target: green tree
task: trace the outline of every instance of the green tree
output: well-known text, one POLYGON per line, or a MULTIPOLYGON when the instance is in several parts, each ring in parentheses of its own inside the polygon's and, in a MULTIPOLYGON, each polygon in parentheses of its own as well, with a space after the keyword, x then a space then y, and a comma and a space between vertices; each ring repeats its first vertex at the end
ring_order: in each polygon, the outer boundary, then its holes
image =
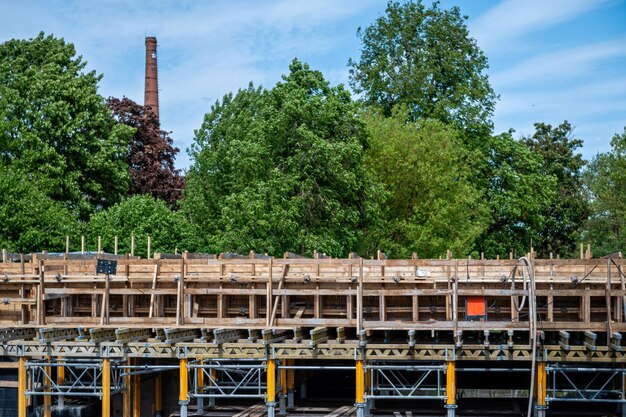
POLYGON ((93 248, 99 235, 102 239, 103 250, 113 252, 114 238, 118 236, 118 253, 129 253, 131 249, 131 238, 135 235, 135 255, 146 256, 147 252, 147 236, 151 237, 151 252, 173 253, 177 249, 181 251, 196 251, 203 246, 197 230, 181 213, 172 211, 163 200, 155 198, 149 195, 138 195, 126 199, 107 209, 98 212, 92 216, 87 226, 88 241, 93 248))
POLYGON ((321 74, 295 59, 290 66, 290 72, 272 90, 250 87, 234 95, 229 94, 211 108, 196 136, 190 153, 195 160, 188 174, 182 209, 200 228, 207 237, 212 251, 245 253, 251 250, 279 255, 286 251, 309 254, 316 250, 335 256, 344 256, 355 248, 362 225, 369 213, 371 186, 362 164, 362 151, 367 138, 357 114, 359 106, 351 100, 350 93, 342 86, 330 86, 321 74))
POLYGON ((0 165, 0 247, 16 252, 25 253, 46 250, 52 251, 65 249, 65 235, 76 235, 77 217, 62 204, 51 199, 32 176, 0 165))
POLYGON ((365 239, 371 251, 382 249, 390 256, 396 258, 410 257, 411 252, 417 252, 420 257, 436 257, 446 253, 448 248, 459 257, 470 253, 476 239, 487 227, 487 207, 482 194, 475 186, 472 176, 476 168, 470 163, 475 155, 464 147, 459 134, 454 128, 435 120, 425 120, 415 123, 405 123, 405 114, 398 112, 388 119, 370 111, 364 118, 370 134, 370 146, 365 155, 365 162, 372 175, 388 193, 382 209, 382 221, 368 233, 365 239))
POLYGON ((626 239, 626 127, 621 134, 617 134, 612 138, 610 151, 596 155, 587 168, 584 176, 587 189, 590 193, 591 207, 591 213, 585 231, 585 239, 591 242, 594 254, 600 256, 624 250, 626 239))
POLYGON ((582 228, 589 214, 589 206, 584 194, 582 172, 585 162, 581 154, 575 151, 582 147, 583 141, 573 137, 573 128, 569 122, 565 121, 554 128, 549 124, 535 123, 535 133, 530 137, 523 139, 526 146, 534 153, 542 157, 542 172, 556 178, 555 198, 542 209, 543 227, 538 231, 538 235, 534 245, 540 256, 547 257, 550 252, 564 256, 570 256, 575 250, 576 245, 579 241, 582 228))
POLYGON ((352 88, 362 95, 366 104, 380 106, 386 116, 390 116, 394 106, 401 104, 408 108, 410 120, 416 121, 421 118, 434 118, 475 134, 489 132, 491 128, 490 118, 493 113, 496 97, 484 72, 488 67, 488 61, 469 32, 465 23, 468 17, 462 16, 458 7, 440 9, 437 1, 428 9, 420 0, 401 3, 391 1, 387 3, 386 13, 364 30, 359 29, 357 33, 362 42, 360 61, 349 60, 352 88))
POLYGON ((128 166, 125 161, 129 141, 134 129, 115 122, 96 88, 101 76, 92 71, 85 72, 86 63, 81 56, 77 56, 73 45, 57 38, 40 33, 36 38, 27 40, 10 40, 0 45, 0 164, 12 167, 36 178, 51 198, 67 205, 70 210, 77 210, 83 220, 97 207, 107 206, 119 200, 128 188, 129 180, 128 166))
POLYGON ((556 177, 543 172, 543 161, 540 155, 534 153, 521 141, 515 140, 510 131, 490 138, 485 148, 489 150, 485 164, 481 171, 482 188, 486 190, 485 198, 490 208, 490 226, 477 241, 477 250, 485 253, 486 257, 493 258, 497 255, 505 256, 511 250, 518 256, 529 251, 531 239, 536 241, 544 227, 545 221, 545 208, 555 199, 556 177))

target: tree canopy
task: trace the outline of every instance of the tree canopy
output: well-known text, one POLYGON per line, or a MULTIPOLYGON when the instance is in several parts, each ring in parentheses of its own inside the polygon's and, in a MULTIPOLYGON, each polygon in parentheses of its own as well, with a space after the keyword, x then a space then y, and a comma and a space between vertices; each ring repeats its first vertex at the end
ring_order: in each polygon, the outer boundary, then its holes
POLYGON ((37 37, 27 40, 10 40, 0 45, 0 164, 26 173, 36 179, 49 197, 64 204, 72 211, 77 210, 81 218, 85 219, 98 207, 105 207, 118 201, 127 191, 129 182, 128 168, 126 164, 127 144, 132 132, 131 128, 115 123, 102 98, 97 91, 97 84, 101 77, 93 71, 85 72, 86 63, 76 53, 74 46, 60 39, 40 33, 37 37))
POLYGON ((487 208, 481 191, 475 187, 472 177, 476 169, 471 164, 473 153, 465 148, 458 132, 452 127, 435 120, 425 120, 415 123, 405 123, 404 115, 401 111, 388 118, 374 112, 368 112, 364 119, 370 135, 370 146, 365 155, 365 163, 373 178, 381 184, 381 189, 387 190, 387 196, 381 206, 381 220, 365 237, 367 247, 374 253, 379 248, 392 257, 410 257, 413 251, 424 257, 436 257, 446 253, 448 248, 457 254, 464 255, 470 253, 475 240, 487 227, 487 208))
POLYGON ((318 250, 334 256, 344 255, 355 247, 360 230, 368 212, 368 198, 371 188, 362 164, 362 153, 366 138, 362 123, 358 117, 358 107, 343 86, 330 86, 321 73, 294 59, 282 81, 270 90, 250 87, 234 95, 230 94, 214 105, 197 132, 191 154, 195 161, 188 174, 188 184, 182 205, 184 212, 206 233, 211 250, 244 252, 251 250, 279 254, 288 251, 305 254, 318 250))
POLYGON ((173 141, 168 132, 161 130, 158 119, 151 110, 125 97, 121 99, 109 98, 107 104, 118 122, 134 128, 135 132, 129 143, 127 161, 130 168, 131 183, 128 191, 129 195, 140 194, 150 194, 167 202, 171 207, 175 207, 184 187, 184 179, 174 164, 176 155, 180 150, 173 146, 173 141))
POLYGON ((177 248, 179 252, 186 251, 198 251, 202 246, 199 234, 193 225, 185 219, 181 213, 172 211, 163 200, 157 199, 149 195, 137 195, 126 199, 105 210, 100 211, 92 216, 86 227, 88 242, 93 247, 99 235, 102 240, 103 250, 113 252, 114 238, 119 236, 118 247, 119 253, 130 253, 132 236, 135 236, 135 255, 146 256, 147 252, 147 236, 151 237, 151 252, 158 252, 173 253, 177 248))
POLYGON ((428 8, 419 0, 401 3, 389 1, 384 15, 364 30, 358 29, 358 35, 362 42, 361 55, 358 61, 349 60, 351 84, 357 93, 362 94, 365 104, 380 106, 386 116, 390 116, 394 106, 401 104, 407 107, 410 120, 414 121, 423 118, 433 118, 476 134, 483 134, 491 129, 491 120, 496 98, 485 71, 488 67, 488 61, 474 39, 470 37, 466 24, 467 16, 462 16, 459 8, 441 9, 437 1, 428 8))
POLYGON ((584 196, 582 172, 585 162, 580 154, 575 151, 582 146, 583 141, 573 137, 573 128, 569 122, 565 121, 556 127, 543 123, 535 123, 535 133, 530 137, 525 138, 524 142, 531 151, 542 158, 542 172, 547 175, 555 176, 556 186, 553 200, 542 207, 541 214, 544 220, 543 227, 538 231, 535 243, 535 247, 541 256, 548 256, 550 252, 555 255, 568 256, 574 253, 576 245, 580 242, 580 237, 583 226, 589 214, 588 203, 584 196))

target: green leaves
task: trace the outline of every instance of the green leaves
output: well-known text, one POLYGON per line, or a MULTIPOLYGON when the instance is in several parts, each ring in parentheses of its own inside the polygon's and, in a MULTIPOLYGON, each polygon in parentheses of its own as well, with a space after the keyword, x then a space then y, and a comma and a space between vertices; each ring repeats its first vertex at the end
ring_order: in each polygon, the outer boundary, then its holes
POLYGON ((31 40, 11 40, 0 45, 0 151, 1 163, 35 176, 51 199, 65 203, 71 210, 77 210, 83 220, 97 207, 110 205, 119 200, 128 188, 129 177, 125 157, 128 141, 133 132, 130 128, 116 125, 97 90, 97 84, 101 77, 92 72, 84 73, 85 63, 76 53, 74 47, 63 40, 41 34, 31 40))
POLYGON ((437 2, 428 8, 420 0, 401 3, 389 1, 385 14, 364 30, 359 29, 358 34, 362 42, 360 61, 349 60, 351 84, 357 93, 362 93, 366 104, 379 106, 386 116, 390 116, 395 105, 404 105, 408 110, 408 118, 414 122, 422 118, 433 118, 480 136, 490 131, 492 124, 490 118, 493 113, 496 97, 484 72, 488 67, 487 59, 469 33, 465 23, 466 17, 461 15, 459 8, 440 9, 437 2))
POLYGON ((210 250, 244 252, 253 250, 278 254, 288 251, 305 254, 318 250, 334 256, 343 256, 355 247, 361 226, 367 216, 370 185, 362 165, 362 150, 366 140, 362 124, 357 116, 358 108, 343 86, 331 87, 319 72, 295 59, 290 66, 290 72, 272 90, 262 90, 252 86, 215 104, 198 131, 190 153, 196 158, 188 176, 188 184, 182 204, 183 210, 208 236, 210 250))
POLYGON ((135 255, 146 256, 147 252, 147 237, 151 236, 151 252, 173 253, 177 248, 179 252, 186 251, 197 251, 202 247, 198 232, 191 223, 186 220, 180 212, 174 212, 168 208, 165 202, 148 195, 130 197, 115 205, 105 210, 100 211, 92 216, 87 226, 88 243, 94 248, 98 236, 102 237, 103 249, 112 253, 115 235, 119 237, 119 253, 131 253, 131 237, 135 235, 135 255))
POLYGON ((381 221, 370 229, 364 240, 371 253, 379 249, 384 250, 391 257, 406 258, 416 251, 420 257, 436 257, 445 254, 448 248, 458 255, 464 255, 470 252, 477 236, 485 230, 487 223, 487 210, 482 198, 482 192, 474 186, 472 176, 474 172, 471 161, 475 156, 463 146, 459 133, 453 128, 435 120, 424 120, 417 123, 406 123, 403 113, 398 112, 392 117, 386 118, 374 112, 367 112, 364 117, 370 134, 370 147, 366 153, 365 162, 373 177, 387 193, 381 207, 381 221))

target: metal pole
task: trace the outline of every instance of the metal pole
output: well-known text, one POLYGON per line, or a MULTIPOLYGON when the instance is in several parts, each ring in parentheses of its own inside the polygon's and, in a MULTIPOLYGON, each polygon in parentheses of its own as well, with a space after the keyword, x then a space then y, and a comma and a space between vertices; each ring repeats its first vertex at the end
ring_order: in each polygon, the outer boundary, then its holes
POLYGON ((540 360, 537 365, 537 417, 546 417, 547 403, 546 399, 547 389, 547 381, 546 362, 540 360))
POLYGON ((162 373, 160 372, 156 375, 155 384, 155 417, 162 417, 162 373))
MULTIPOLYGON (((197 389, 200 394, 203 394, 204 388, 204 368, 196 368, 197 376, 197 389)), ((203 397, 197 397, 197 412, 202 412, 204 408, 204 401, 203 397)), ((203 360, 201 357, 198 361, 199 365, 203 365, 203 360)))
POLYGON ((26 381, 27 377, 26 370, 26 357, 20 357, 18 363, 18 417, 27 417, 27 406, 26 393, 25 395, 27 382, 26 381))
MULTIPOLYGON (((124 383, 125 389, 123 393, 123 417, 131 417, 131 406, 132 392, 131 375, 127 373, 124 377, 124 383)), ((129 366, 133 365, 130 358, 127 358, 126 363, 129 366)))
MULTIPOLYGON (((44 410, 44 417, 51 417, 52 413, 51 407, 52 405, 52 399, 51 395, 44 395, 43 404, 44 410)), ((50 383, 52 370, 51 366, 44 366, 44 375, 45 380, 44 384, 45 388, 44 389, 46 393, 50 393, 51 389, 50 383)), ((49 355, 47 358, 47 363, 51 362, 52 359, 49 355)))
MULTIPOLYGON (((140 395, 141 375, 134 375, 131 377, 132 383, 132 403, 133 417, 141 417, 140 409, 141 403, 140 395)), ((138 357, 135 361, 135 365, 137 365, 139 361, 138 357)))
POLYGON ((110 358, 103 358, 102 363, 102 417, 110 417, 110 395, 111 385, 110 376, 111 378, 110 369, 110 358))
MULTIPOLYGON (((295 379, 295 369, 287 369, 287 408, 294 408, 294 401, 295 379)), ((293 366, 295 361, 292 359, 288 359, 286 364, 293 366)))
POLYGON ((267 399, 268 417, 275 417, 276 384, 275 359, 268 359, 267 364, 267 399))
POLYGON ((188 368, 187 366, 188 362, 187 358, 180 358, 179 377, 179 384, 180 388, 179 395, 180 413, 180 417, 187 417, 187 409, 189 401, 188 398, 188 368))
MULTIPOLYGON (((57 385, 62 387, 65 383, 65 366, 62 365, 63 361, 62 363, 63 358, 62 357, 58 357, 58 361, 59 365, 57 368, 57 385)), ((57 405, 60 409, 64 407, 64 398, 61 394, 57 400, 57 405)))
POLYGON ((456 369, 454 361, 447 361, 446 378, 446 403, 445 407, 447 411, 447 417, 454 417, 456 408, 457 408, 456 401, 456 369))
POLYGON ((356 398, 355 405, 357 408, 357 417, 364 417, 365 405, 365 377, 364 360, 356 360, 356 372, 355 376, 356 388, 356 398))
POLYGON ((287 369, 281 366, 280 371, 280 385, 279 408, 279 414, 285 414, 286 412, 287 389, 287 369))

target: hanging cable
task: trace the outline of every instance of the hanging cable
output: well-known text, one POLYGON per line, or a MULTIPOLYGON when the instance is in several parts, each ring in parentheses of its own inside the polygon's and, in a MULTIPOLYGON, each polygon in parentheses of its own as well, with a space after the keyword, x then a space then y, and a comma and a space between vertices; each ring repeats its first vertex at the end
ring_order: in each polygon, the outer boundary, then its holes
POLYGON ((521 257, 515 265, 510 274, 511 282, 511 290, 515 291, 515 277, 519 268, 521 271, 523 280, 522 281, 523 295, 520 303, 517 296, 513 296, 514 302, 514 307, 519 314, 525 306, 528 298, 530 340, 532 347, 531 372, 531 378, 527 413, 527 417, 531 417, 534 396, 535 382, 534 376, 536 372, 537 326, 537 311, 535 291, 535 279, 531 261, 526 257, 521 257))

